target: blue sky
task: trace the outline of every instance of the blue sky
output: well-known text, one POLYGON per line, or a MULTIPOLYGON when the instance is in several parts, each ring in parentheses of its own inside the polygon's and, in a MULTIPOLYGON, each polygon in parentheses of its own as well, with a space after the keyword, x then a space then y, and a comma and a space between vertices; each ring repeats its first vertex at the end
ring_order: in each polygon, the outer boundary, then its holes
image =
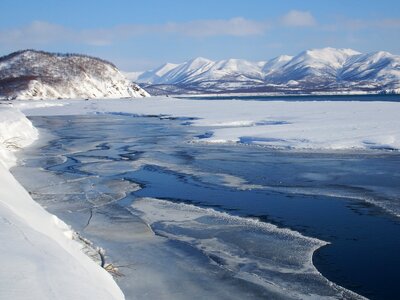
POLYGON ((200 1, 180 0, 143 0, 139 1, 117 0, 112 1, 72 0, 67 1, 55 0, 0 0, 0 56, 20 49, 31 48, 57 52, 76 52, 98 56, 116 63, 122 70, 133 71, 145 70, 167 62, 180 62, 200 56, 215 60, 231 58, 241 58, 256 61, 266 60, 281 54, 295 54, 306 49, 327 47, 350 48, 363 52, 383 50, 400 55, 400 1, 396 0, 337 0, 333 1, 321 0, 282 0, 278 1, 258 0, 204 0, 200 1))

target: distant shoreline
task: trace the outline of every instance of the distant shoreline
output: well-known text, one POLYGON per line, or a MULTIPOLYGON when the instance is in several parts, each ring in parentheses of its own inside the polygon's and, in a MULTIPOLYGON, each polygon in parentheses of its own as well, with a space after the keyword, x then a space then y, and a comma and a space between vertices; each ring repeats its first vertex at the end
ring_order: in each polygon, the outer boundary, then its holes
POLYGON ((391 94, 387 94, 376 92, 377 93, 366 92, 358 91, 360 92, 338 93, 313 93, 309 94, 305 93, 297 94, 273 93, 215 93, 189 94, 168 94, 168 96, 177 98, 181 99, 188 98, 217 98, 215 99, 222 98, 232 99, 232 97, 260 97, 283 98, 308 97, 319 97, 323 96, 332 97, 343 97, 350 96, 369 97, 373 96, 382 97, 399 97, 400 99, 400 94, 393 93, 391 94))

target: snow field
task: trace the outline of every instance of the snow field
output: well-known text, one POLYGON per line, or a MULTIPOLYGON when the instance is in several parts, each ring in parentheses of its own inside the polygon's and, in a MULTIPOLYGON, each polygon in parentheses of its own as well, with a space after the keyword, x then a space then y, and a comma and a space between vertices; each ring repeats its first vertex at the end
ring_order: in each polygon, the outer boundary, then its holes
POLYGON ((120 113, 136 115, 152 115, 193 118, 188 125, 204 127, 208 135, 204 138, 196 140, 196 142, 219 143, 234 143, 255 144, 280 149, 311 150, 326 150, 330 151, 345 150, 357 151, 362 150, 400 150, 400 103, 396 102, 321 101, 315 102, 253 101, 227 100, 188 100, 160 97, 152 97, 143 99, 127 100, 107 100, 39 102, 16 101, 13 105, 22 109, 29 115, 57 115, 101 113, 120 113), (53 104, 58 106, 42 107, 53 104))

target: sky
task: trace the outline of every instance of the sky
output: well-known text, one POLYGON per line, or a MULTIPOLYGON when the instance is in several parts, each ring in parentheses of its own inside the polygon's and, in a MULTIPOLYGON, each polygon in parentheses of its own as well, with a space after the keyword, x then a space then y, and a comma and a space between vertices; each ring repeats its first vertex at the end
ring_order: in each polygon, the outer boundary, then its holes
POLYGON ((99 57, 109 60, 125 71, 142 71, 154 68, 166 62, 180 63, 196 57, 204 57, 214 60, 238 58, 254 61, 264 61, 283 54, 294 55, 308 49, 328 47, 341 48, 350 48, 361 52, 388 51, 394 54, 400 54, 400 0, 332 0, 204 0, 199 1, 189 0, 115 0, 111 1, 99 0, 70 0, 66 1, 56 0, 0 0, 0 55, 4 55, 20 49, 35 49, 55 52, 82 53, 99 57))

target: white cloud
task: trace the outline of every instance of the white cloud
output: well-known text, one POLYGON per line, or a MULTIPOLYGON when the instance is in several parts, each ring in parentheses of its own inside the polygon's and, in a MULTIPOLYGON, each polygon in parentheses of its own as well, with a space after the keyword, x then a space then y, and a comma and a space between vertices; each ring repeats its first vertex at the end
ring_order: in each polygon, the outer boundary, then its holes
MULTIPOLYGON (((170 34, 181 35, 191 37, 231 36, 244 36, 259 35, 264 33, 268 29, 268 25, 264 22, 259 22, 239 17, 228 19, 200 20, 180 23, 172 22, 161 24, 152 24, 148 25, 132 24, 116 27, 103 32, 101 36, 107 36, 121 38, 127 38, 147 34, 170 34)), ((96 31, 92 31, 91 34, 98 34, 101 32, 96 31)))
POLYGON ((400 19, 384 19, 382 20, 377 22, 377 26, 384 28, 392 29, 396 29, 400 28, 400 19))
POLYGON ((0 42, 18 47, 30 47, 48 44, 58 42, 65 42, 80 43, 97 46, 109 45, 115 41, 130 39, 137 36, 161 34, 180 35, 190 37, 234 36, 239 37, 258 35, 262 34, 268 29, 268 25, 264 22, 259 22, 239 17, 230 19, 202 20, 180 23, 150 24, 151 25, 131 24, 101 29, 91 29, 75 30, 59 25, 40 21, 36 21, 26 26, 5 30, 0 30, 0 42))
POLYGON ((167 31, 185 35, 186 36, 200 37, 215 36, 238 36, 261 35, 268 29, 268 25, 264 22, 260 22, 254 21, 239 17, 226 20, 204 20, 194 21, 182 24, 177 23, 173 23, 167 24, 167 31))
POLYGON ((5 30, 0 30, 0 42, 4 44, 11 44, 16 46, 31 45, 36 45, 45 44, 49 42, 54 42, 64 40, 64 39, 69 40, 74 37, 73 32, 62 26, 45 22, 39 21, 35 21, 27 26, 5 30))
POLYGON ((336 22, 329 24, 325 24, 321 25, 320 29, 327 31, 336 32, 338 31, 355 32, 367 29, 378 30, 396 30, 400 29, 400 19, 392 19, 388 18, 384 19, 371 19, 367 20, 363 19, 352 19, 341 17, 336 22))
POLYGON ((315 26, 317 23, 315 19, 312 14, 308 11, 305 11, 291 10, 281 18, 281 22, 284 26, 293 27, 308 27, 315 26))
POLYGON ((358 30, 368 28, 372 28, 372 29, 376 28, 385 29, 396 29, 400 28, 400 19, 383 19, 379 20, 347 20, 346 22, 342 22, 343 25, 348 28, 354 30, 358 30))

